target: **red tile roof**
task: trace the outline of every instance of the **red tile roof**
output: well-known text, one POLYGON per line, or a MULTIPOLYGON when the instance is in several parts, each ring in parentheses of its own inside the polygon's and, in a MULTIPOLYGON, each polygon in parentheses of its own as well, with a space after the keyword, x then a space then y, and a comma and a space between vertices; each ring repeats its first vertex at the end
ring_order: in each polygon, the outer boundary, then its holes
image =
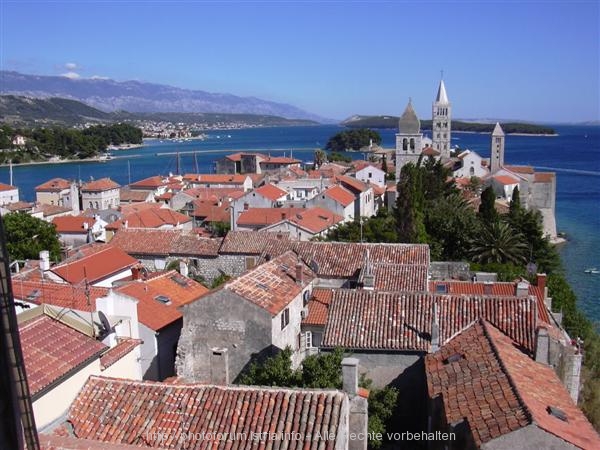
POLYGON ((307 230, 312 233, 319 233, 343 221, 344 218, 326 209, 318 207, 312 207, 314 208, 298 209, 288 217, 288 220, 307 230))
POLYGON ((492 178, 494 179, 500 183, 504 185, 518 184, 519 180, 510 176, 504 175, 497 175, 492 178))
POLYGON ((4 191, 15 190, 19 188, 6 184, 2 183, 0 183, 0 184, 0 191, 4 191))
POLYGON ((552 172, 535 172, 534 178, 534 182, 537 183, 548 183, 552 182, 555 178, 556 174, 552 172))
POLYGON ((275 164, 286 165, 297 164, 301 163, 301 160, 300 160, 293 158, 282 156, 278 156, 276 157, 266 157, 268 158, 260 162, 260 164, 275 164))
POLYGON ((192 215, 197 218, 210 222, 223 222, 230 223, 230 205, 229 201, 223 201, 210 199, 210 200, 198 200, 193 201, 194 208, 192 215))
MULTIPOLYGON (((347 444, 338 433, 347 419, 347 395, 339 391, 309 390, 237 386, 225 387, 195 384, 178 384, 103 378, 92 375, 68 411, 67 421, 72 425, 74 434, 80 438, 98 440, 111 444, 123 443, 172 449, 181 448, 182 442, 177 438, 183 431, 192 436, 200 436, 218 432, 241 437, 233 441, 234 448, 249 448, 254 441, 250 437, 259 433, 296 433, 313 436, 312 443, 320 448, 344 448, 347 444), (159 442, 151 438, 160 434, 174 438, 159 442), (336 436, 332 440, 317 439, 317 431, 323 436, 336 436)), ((224 448, 233 442, 221 442, 211 439, 196 439, 193 448, 202 449, 214 449, 219 443, 224 448)), ((282 442, 265 440, 262 444, 282 442)), ((286 444, 301 441, 282 441, 286 444)))
POLYGON ((19 329, 22 350, 25 363, 29 387, 33 396, 40 395, 42 390, 78 368, 84 366, 101 355, 108 347, 92 338, 79 332, 64 324, 45 315, 41 315, 20 324, 19 329))
MULTIPOLYGON (((458 295, 464 294, 469 295, 513 296, 516 296, 516 292, 517 282, 498 282, 490 283, 450 280, 452 281, 429 281, 429 291, 436 294, 438 286, 443 286, 447 294, 458 295), (489 288, 489 293, 485 293, 489 288)), ((537 286, 529 284, 529 289, 528 294, 536 297, 538 305, 538 315, 540 320, 545 323, 550 324, 549 312, 544 303, 544 292, 537 286)))
POLYGON ((264 197, 272 201, 275 201, 287 196, 287 192, 284 190, 274 185, 269 183, 255 189, 254 191, 264 197))
POLYGON ((527 298, 504 297, 456 296, 437 295, 422 293, 395 293, 360 290, 335 290, 329 310, 329 317, 323 338, 323 347, 341 347, 349 349, 372 349, 406 351, 430 351, 434 305, 438 312, 440 343, 444 343, 474 320, 485 318, 506 332, 524 348, 533 349, 535 330, 537 323, 537 304, 527 298))
POLYGON ((349 205, 354 202, 355 198, 353 194, 349 191, 343 187, 339 185, 333 185, 323 192, 325 193, 323 194, 341 204, 345 207, 349 205))
POLYGON ((69 283, 74 284, 80 283, 87 279, 89 283, 93 284, 134 266, 138 261, 130 256, 122 250, 113 246, 107 246, 100 251, 77 260, 52 267, 51 271, 69 283))
POLYGON ((536 362, 519 350, 517 343, 486 321, 479 321, 461 332, 435 353, 426 356, 425 360, 428 388, 430 399, 441 394, 447 424, 467 419, 477 447, 496 438, 531 424, 580 448, 600 448, 600 437, 572 400, 554 371, 550 366, 536 362), (548 407, 557 407, 567 415, 567 422, 548 414, 548 407), (459 360, 448 363, 448 357, 458 354, 459 360))
POLYGON ((64 216, 60 217, 55 217, 52 221, 58 233, 67 234, 67 233, 74 234, 86 234, 88 229, 92 228, 95 223, 95 219, 93 218, 81 216, 64 216))
POLYGON ((4 208, 9 210, 10 211, 25 211, 33 209, 33 207, 36 205, 32 202, 19 201, 17 202, 11 203, 3 206, 4 208))
POLYGON ((426 148, 422 150, 422 154, 426 156, 431 156, 435 157, 440 155, 440 152, 436 150, 431 147, 426 147, 426 148))
POLYGON ((209 200, 220 200, 230 198, 232 194, 244 194, 244 192, 235 187, 231 188, 199 187, 183 190, 182 192, 198 199, 209 200))
POLYGON ((240 152, 229 155, 226 155, 225 158, 229 159, 229 160, 237 162, 241 161, 241 157, 244 155, 249 156, 254 156, 259 157, 264 159, 268 158, 267 155, 259 153, 240 152))
POLYGON ((429 270, 427 265, 405 264, 374 263, 372 267, 375 281, 375 289, 382 291, 427 291, 428 284, 427 282, 429 270))
POLYGON ((46 280, 42 283, 41 279, 29 281, 18 278, 13 278, 12 285, 14 298, 39 305, 45 304, 68 308, 83 311, 95 311, 95 299, 105 296, 109 289, 89 286, 89 305, 84 286, 74 286, 62 283, 54 283, 46 280))
POLYGON ((533 167, 529 166, 522 166, 508 165, 504 167, 510 171, 515 173, 524 174, 534 174, 534 170, 533 167))
POLYGON ((206 287, 173 271, 168 271, 150 279, 133 281, 118 287, 114 290, 138 300, 138 320, 154 331, 158 331, 183 317, 177 307, 193 302, 209 291, 206 287), (168 298, 170 305, 157 300, 157 296, 163 296, 168 298))
POLYGON ((160 176, 155 176, 143 179, 130 184, 129 186, 131 189, 144 190, 154 190, 160 187, 169 183, 169 180, 164 178, 160 176))
POLYGON ((265 251, 265 249, 273 245, 273 243, 279 243, 283 244, 283 250, 273 256, 276 256, 290 249, 291 242, 289 239, 289 233, 277 232, 271 232, 257 233, 253 231, 229 231, 223 240, 219 250, 219 254, 232 254, 259 255, 265 251))
POLYGON ((127 228, 159 228, 166 225, 174 227, 192 221, 190 217, 178 212, 174 211, 169 208, 154 207, 135 212, 125 215, 120 219, 107 225, 105 229, 112 230, 118 230, 124 227, 127 222, 127 228))
POLYGON ((64 214, 72 212, 71 208, 69 208, 57 205, 40 204, 36 204, 31 212, 35 213, 39 213, 41 212, 44 217, 48 217, 60 214, 64 214))
POLYGON ((143 343, 143 341, 139 339, 123 338, 118 338, 119 341, 117 345, 111 348, 105 353, 104 353, 100 359, 101 367, 105 369, 111 366, 120 360, 132 351, 137 347, 143 343))
POLYGON ((81 192, 88 192, 105 191, 115 189, 117 189, 121 186, 119 185, 109 178, 102 178, 97 180, 91 181, 83 184, 81 188, 81 192))
POLYGON ((334 178, 346 188, 354 191, 357 193, 363 192, 369 189, 370 186, 363 182, 355 178, 348 176, 343 175, 339 175, 334 178))
POLYGON ((277 223, 290 217, 298 212, 305 211, 301 208, 249 208, 249 209, 242 211, 237 220, 237 225, 243 227, 253 227, 260 228, 277 223))
POLYGON ((138 191, 132 190, 128 188, 120 188, 120 194, 119 198, 121 203, 132 202, 145 202, 151 193, 147 191, 138 191))
POLYGON ((70 181, 60 178, 54 178, 40 185, 39 185, 34 189, 38 192, 42 191, 51 192, 59 192, 66 189, 70 189, 71 183, 70 181))
POLYGON ((307 304, 308 312, 306 318, 302 320, 302 325, 325 326, 327 322, 331 300, 333 296, 333 289, 315 288, 312 293, 312 297, 307 304))
POLYGON ((183 256, 187 255, 192 256, 217 256, 222 239, 218 238, 214 239, 201 237, 192 231, 188 230, 166 230, 144 229, 123 229, 118 231, 110 242, 111 245, 119 248, 131 255, 155 255, 159 256, 176 255, 183 256))
POLYGON ((247 175, 235 174, 186 174, 183 178, 187 180, 197 184, 226 184, 241 185, 245 183, 247 175))
POLYGON ((247 272, 238 278, 226 284, 225 288, 235 293, 258 306, 266 310, 273 316, 279 314, 295 298, 300 294, 301 290, 306 287, 316 276, 306 265, 302 264, 302 281, 299 285, 296 280, 296 266, 298 259, 294 253, 289 251, 247 272))

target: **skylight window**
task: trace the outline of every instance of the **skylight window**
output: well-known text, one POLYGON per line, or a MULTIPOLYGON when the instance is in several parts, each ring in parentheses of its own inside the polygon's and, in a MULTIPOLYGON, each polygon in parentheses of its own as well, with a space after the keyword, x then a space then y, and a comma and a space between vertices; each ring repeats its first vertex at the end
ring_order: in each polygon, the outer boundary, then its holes
POLYGON ((163 295, 159 295, 155 297, 155 301, 156 300, 166 305, 170 305, 171 303, 171 301, 169 297, 163 295))
POLYGON ((183 287, 188 287, 188 284, 186 279, 175 276, 170 276, 171 280, 183 287))
POLYGON ((462 358, 463 360, 463 355, 459 353, 454 353, 444 360, 444 364, 449 364, 460 361, 462 358))
POLYGON ((548 406, 547 408, 547 412, 551 415, 565 422, 568 422, 568 419, 566 413, 561 409, 557 407, 552 406, 548 406))
POLYGON ((448 292, 447 285, 445 284, 437 284, 435 289, 436 293, 440 293, 444 294, 448 292))

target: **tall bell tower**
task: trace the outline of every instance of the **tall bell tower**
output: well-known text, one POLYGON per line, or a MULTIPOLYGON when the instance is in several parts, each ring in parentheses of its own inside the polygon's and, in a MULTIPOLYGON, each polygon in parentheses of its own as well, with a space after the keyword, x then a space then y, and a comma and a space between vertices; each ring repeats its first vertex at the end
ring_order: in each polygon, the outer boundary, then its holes
POLYGON ((451 147, 451 104, 448 99, 444 82, 442 77, 440 82, 436 98, 432 106, 432 145, 434 149, 440 152, 442 158, 449 158, 451 147))

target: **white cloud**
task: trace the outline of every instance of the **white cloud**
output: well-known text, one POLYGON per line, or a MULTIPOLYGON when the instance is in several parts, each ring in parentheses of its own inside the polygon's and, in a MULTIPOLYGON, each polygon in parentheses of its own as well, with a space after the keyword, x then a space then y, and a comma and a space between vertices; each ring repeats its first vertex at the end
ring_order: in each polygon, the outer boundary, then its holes
POLYGON ((62 76, 71 79, 78 79, 81 77, 78 73, 70 71, 71 72, 64 73, 60 75, 62 76))
POLYGON ((94 75, 90 78, 93 80, 109 80, 110 78, 105 76, 95 75, 94 75))
POLYGON ((76 70, 78 67, 76 63, 66 63, 64 66, 67 70, 72 71, 76 70))

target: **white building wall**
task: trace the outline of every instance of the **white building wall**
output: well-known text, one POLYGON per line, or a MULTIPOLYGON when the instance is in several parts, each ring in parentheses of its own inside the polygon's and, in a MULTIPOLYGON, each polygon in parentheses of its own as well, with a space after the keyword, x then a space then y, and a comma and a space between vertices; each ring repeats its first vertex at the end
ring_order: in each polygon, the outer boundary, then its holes
POLYGON ((18 189, 12 189, 4 191, 0 191, 0 206, 2 205, 6 205, 12 203, 18 202, 19 200, 19 193, 18 189))
POLYGON ((131 269, 126 269, 110 277, 100 281, 93 284, 92 283, 93 286, 110 288, 113 286, 113 282, 116 281, 126 278, 131 277, 132 273, 131 269))
POLYGON ((469 178, 473 176, 481 178, 488 174, 490 172, 486 168, 482 166, 483 158, 476 153, 468 150, 463 153, 467 153, 461 160, 462 167, 458 169, 453 172, 453 176, 456 178, 469 178))
POLYGON ((119 205, 120 201, 120 192, 118 188, 104 191, 94 192, 81 192, 83 209, 107 209, 111 207, 116 209, 119 205))
POLYGON ((373 166, 367 166, 362 169, 356 172, 356 178, 361 181, 365 183, 372 183, 382 187, 385 186, 385 172, 378 168, 373 166))
POLYGON ((353 221, 355 213, 354 210, 354 202, 345 207, 340 203, 332 199, 326 195, 321 193, 312 199, 307 202, 307 207, 313 207, 317 206, 328 210, 344 218, 343 222, 353 221))

